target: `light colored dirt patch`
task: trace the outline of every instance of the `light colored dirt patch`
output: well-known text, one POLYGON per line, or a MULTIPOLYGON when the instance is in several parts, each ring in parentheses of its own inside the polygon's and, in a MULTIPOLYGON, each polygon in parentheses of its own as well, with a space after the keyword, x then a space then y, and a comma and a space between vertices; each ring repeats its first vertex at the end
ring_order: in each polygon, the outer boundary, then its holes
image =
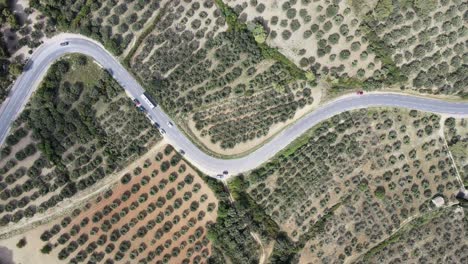
MULTIPOLYGON (((31 230, 24 234, 20 234, 5 240, 0 240, 0 247, 4 247, 11 250, 13 263, 18 264, 40 264, 44 263, 51 264, 62 264, 63 262, 57 259, 54 255, 48 254, 42 254, 40 250, 44 243, 40 240, 40 236, 43 231, 51 227, 53 224, 49 224, 31 230), (22 248, 17 248, 16 244, 22 237, 26 237, 27 244, 22 248)), ((2 260, 1 255, 0 256, 0 260, 2 260)))

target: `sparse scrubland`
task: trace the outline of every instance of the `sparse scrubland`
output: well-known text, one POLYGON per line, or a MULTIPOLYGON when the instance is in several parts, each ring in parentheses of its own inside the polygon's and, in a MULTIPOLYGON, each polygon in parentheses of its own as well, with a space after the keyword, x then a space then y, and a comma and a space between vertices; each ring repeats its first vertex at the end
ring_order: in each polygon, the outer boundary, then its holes
POLYGON ((72 198, 77 192, 89 188, 108 175, 123 169, 128 163, 145 152, 160 139, 160 135, 143 114, 137 111, 122 89, 111 77, 108 73, 101 69, 89 58, 77 54, 54 63, 39 88, 14 124, 1 149, 0 174, 0 225, 5 226, 12 222, 17 222, 26 217, 31 217, 38 212, 43 213, 68 198, 72 198))

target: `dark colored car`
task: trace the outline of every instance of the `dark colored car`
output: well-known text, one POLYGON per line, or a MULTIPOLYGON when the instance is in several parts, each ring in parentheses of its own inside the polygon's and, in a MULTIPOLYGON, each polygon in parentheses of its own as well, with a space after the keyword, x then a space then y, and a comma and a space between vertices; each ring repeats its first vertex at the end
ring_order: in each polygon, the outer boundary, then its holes
POLYGON ((361 90, 360 90, 356 92, 358 95, 362 95, 365 93, 361 90))
POLYGON ((60 43, 61 46, 65 46, 69 45, 69 42, 68 41, 60 43))
POLYGON ((139 100, 135 98, 136 99, 133 99, 134 102, 137 107, 141 106, 141 104, 139 100))

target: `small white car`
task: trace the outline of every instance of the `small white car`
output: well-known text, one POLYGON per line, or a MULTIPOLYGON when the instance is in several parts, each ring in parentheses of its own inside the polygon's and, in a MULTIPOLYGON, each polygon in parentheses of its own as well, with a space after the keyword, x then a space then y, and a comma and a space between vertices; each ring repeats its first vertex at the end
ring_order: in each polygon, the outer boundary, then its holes
POLYGON ((173 123, 169 121, 168 120, 167 124, 171 129, 173 127, 173 123))

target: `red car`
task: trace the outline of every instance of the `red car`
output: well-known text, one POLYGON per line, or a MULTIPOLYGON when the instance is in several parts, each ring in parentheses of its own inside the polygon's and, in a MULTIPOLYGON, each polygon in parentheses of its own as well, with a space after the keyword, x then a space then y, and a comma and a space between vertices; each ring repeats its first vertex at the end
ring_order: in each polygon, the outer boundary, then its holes
POLYGON ((362 95, 365 93, 361 90, 360 90, 356 92, 358 95, 362 95))

